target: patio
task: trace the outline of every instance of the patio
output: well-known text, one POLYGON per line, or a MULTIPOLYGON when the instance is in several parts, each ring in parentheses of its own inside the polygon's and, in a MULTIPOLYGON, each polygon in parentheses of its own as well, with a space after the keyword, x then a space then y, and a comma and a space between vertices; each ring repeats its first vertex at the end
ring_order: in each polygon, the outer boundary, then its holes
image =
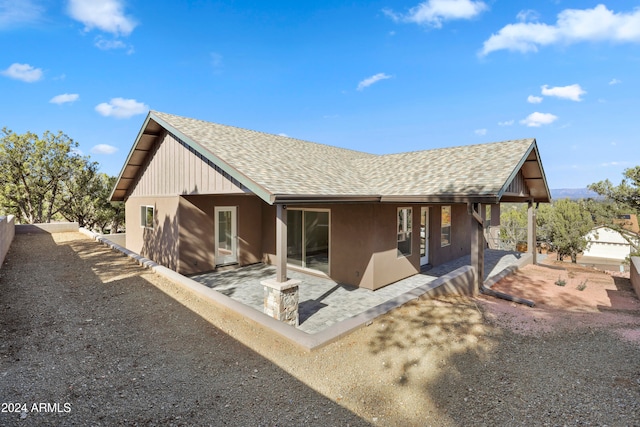
MULTIPOLYGON (((357 315, 428 283, 465 265, 470 265, 470 256, 466 256, 428 270, 384 287, 376 291, 344 285, 331 280, 288 269, 288 277, 302 281, 299 288, 299 330, 311 334, 316 334, 341 321, 357 315)), ((261 281, 275 276, 275 267, 263 264, 254 265, 232 270, 193 275, 191 279, 256 310, 263 313, 264 293, 261 281)), ((486 249, 485 254, 485 280, 496 275, 511 266, 520 266, 530 262, 531 254, 486 249)))

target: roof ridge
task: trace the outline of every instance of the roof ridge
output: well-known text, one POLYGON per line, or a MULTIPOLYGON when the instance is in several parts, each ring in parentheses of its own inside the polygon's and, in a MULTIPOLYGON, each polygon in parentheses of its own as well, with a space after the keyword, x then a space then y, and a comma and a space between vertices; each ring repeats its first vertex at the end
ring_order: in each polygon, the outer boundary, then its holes
POLYGON ((428 152, 432 153, 438 151, 449 151, 457 149, 467 149, 475 147, 486 147, 494 145, 516 143, 528 141, 530 145, 536 139, 532 137, 533 138, 526 138, 516 139, 501 141, 497 141, 482 143, 478 143, 466 145, 460 145, 456 146, 444 147, 433 148, 421 150, 415 150, 402 152, 382 154, 378 156, 385 157, 399 155, 415 154, 419 153, 428 152))
POLYGON ((180 119, 198 122, 210 125, 218 126, 224 128, 233 129, 258 135, 264 135, 269 137, 273 137, 292 140, 317 146, 324 147, 335 150, 347 151, 348 152, 355 153, 367 156, 378 156, 378 155, 348 148, 336 146, 328 144, 282 135, 235 126, 223 124, 206 120, 187 117, 159 111, 155 110, 151 110, 150 112, 162 116, 168 116, 180 119))

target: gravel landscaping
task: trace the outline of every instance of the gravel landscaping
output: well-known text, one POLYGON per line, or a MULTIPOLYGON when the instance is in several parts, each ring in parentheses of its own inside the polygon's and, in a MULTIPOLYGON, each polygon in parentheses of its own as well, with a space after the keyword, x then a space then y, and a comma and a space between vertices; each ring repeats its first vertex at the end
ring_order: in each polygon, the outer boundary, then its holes
POLYGON ((234 314, 222 310, 79 233, 17 235, 0 272, 0 401, 9 412, 0 412, 0 425, 84 425, 341 426, 596 425, 621 426, 640 425, 640 306, 627 280, 592 271, 568 273, 564 266, 533 266, 494 286, 540 302, 534 309, 487 297, 414 300, 336 342, 309 354, 234 314), (555 283, 561 270, 569 283, 560 295, 555 283), (576 290, 583 274, 591 274, 583 291, 576 290))

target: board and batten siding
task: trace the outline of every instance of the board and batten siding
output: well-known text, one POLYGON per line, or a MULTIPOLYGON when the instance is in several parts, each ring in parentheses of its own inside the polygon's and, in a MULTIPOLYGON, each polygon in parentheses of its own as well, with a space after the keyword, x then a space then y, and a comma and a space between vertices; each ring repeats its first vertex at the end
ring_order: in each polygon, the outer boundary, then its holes
POLYGON ((148 155, 147 159, 129 196, 205 194, 243 194, 249 192, 245 187, 210 161, 170 133, 165 132, 163 136, 159 137, 148 155))

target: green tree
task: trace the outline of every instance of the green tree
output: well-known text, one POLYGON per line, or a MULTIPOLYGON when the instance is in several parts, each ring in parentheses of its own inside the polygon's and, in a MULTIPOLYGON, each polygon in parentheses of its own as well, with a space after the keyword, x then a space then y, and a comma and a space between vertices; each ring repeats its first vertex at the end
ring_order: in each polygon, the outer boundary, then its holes
POLYGON ((65 191, 62 197, 62 203, 60 212, 67 221, 78 222, 80 227, 92 228, 95 224, 101 193, 101 182, 98 172, 98 164, 84 159, 75 159, 77 163, 76 166, 63 182, 65 191))
POLYGON ((519 242, 527 242, 527 209, 526 205, 520 204, 505 204, 501 210, 500 223, 500 241, 508 248, 515 250, 519 242))
POLYGON ((544 242, 548 245, 553 246, 551 228, 551 223, 554 212, 553 205, 551 204, 545 203, 539 205, 536 214, 536 224, 537 228, 536 232, 537 236, 537 240, 540 242, 544 242))
POLYGON ((124 203, 110 203, 109 198, 112 189, 115 184, 116 178, 98 172, 98 163, 90 162, 86 159, 77 159, 78 163, 77 167, 64 182, 63 205, 60 210, 61 214, 69 221, 78 222, 79 226, 98 231, 104 234, 107 228, 111 228, 111 231, 115 233, 124 222, 124 203))
POLYGON ((553 212, 550 216, 549 221, 549 235, 552 243, 557 251, 558 257, 561 261, 566 256, 570 256, 572 263, 577 263, 577 255, 588 247, 588 241, 585 236, 594 226, 590 211, 586 210, 583 204, 567 199, 557 200, 553 205, 553 212))
POLYGON ((0 201, 7 213, 14 214, 18 222, 31 223, 50 222, 60 210, 64 182, 78 166, 80 157, 75 151, 78 144, 61 132, 54 134, 47 131, 40 137, 30 132, 19 135, 3 127, 0 138, 0 201))
POLYGON ((624 178, 618 186, 614 186, 609 180, 601 181, 588 186, 589 189, 603 196, 607 199, 617 203, 630 209, 635 213, 640 213, 640 166, 636 166, 625 170, 623 174, 624 178))
POLYGON ((115 185, 117 177, 110 177, 105 174, 99 174, 99 178, 101 182, 97 204, 96 220, 94 225, 103 235, 109 229, 111 233, 117 233, 120 228, 124 225, 125 219, 125 207, 123 202, 110 202, 109 198, 112 190, 115 185))
POLYGON ((78 222, 80 226, 92 229, 99 228, 102 232, 110 226, 115 233, 124 222, 124 207, 122 203, 113 204, 109 202, 109 196, 116 179, 98 172, 98 164, 78 154, 76 150, 78 144, 61 132, 55 135, 47 131, 40 137, 30 132, 20 135, 4 128, 0 137, 0 208, 9 214, 14 214, 18 223, 40 223, 62 218, 72 221, 78 222))

